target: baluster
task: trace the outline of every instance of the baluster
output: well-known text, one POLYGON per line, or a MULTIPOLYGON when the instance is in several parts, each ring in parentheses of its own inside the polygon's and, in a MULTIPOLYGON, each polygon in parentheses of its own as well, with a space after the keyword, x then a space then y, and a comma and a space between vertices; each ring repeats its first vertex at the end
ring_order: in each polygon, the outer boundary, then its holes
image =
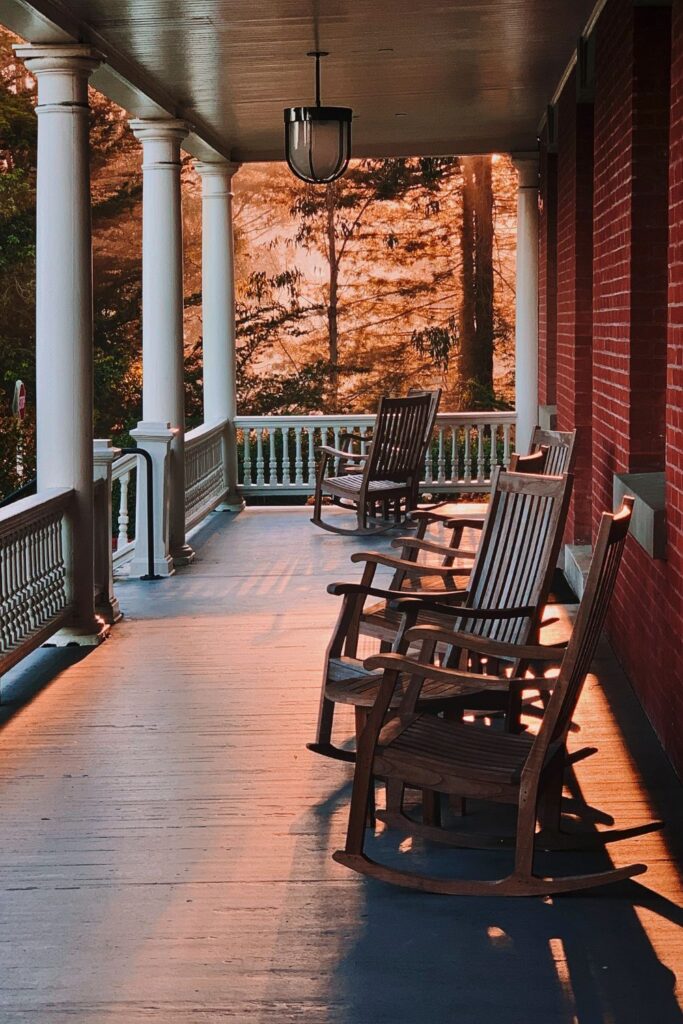
POLYGON ((337 425, 334 428, 334 445, 335 449, 340 450, 340 429, 337 425))
POLYGON ((503 465, 506 470, 508 469, 510 460, 510 446, 511 424, 506 422, 503 426, 503 465))
POLYGON ((263 429, 259 427, 260 428, 256 428, 257 452, 256 457, 256 487, 264 487, 264 465, 263 442, 263 429))
POLYGON ((269 488, 276 488, 278 485, 278 480, 277 463, 275 443, 276 435, 276 428, 272 427, 269 431, 269 488))
POLYGON ((484 436, 485 424, 477 424, 478 440, 477 467, 477 483, 485 481, 485 463, 484 440, 484 436))
POLYGON ((463 427, 464 437, 464 470, 463 479, 466 484, 471 482, 472 478, 471 449, 471 425, 467 424, 463 427))
POLYGON ((243 478, 242 482, 244 486, 252 486, 253 481, 252 470, 250 442, 251 430, 246 425, 243 429, 243 478))
POLYGON ((451 428, 452 452, 452 457, 450 482, 455 484, 460 480, 459 451, 459 429, 457 425, 453 425, 451 428))
POLYGON ((433 481, 433 456, 432 452, 433 434, 428 444, 425 456, 425 485, 431 485, 433 481))
POLYGON ((131 473, 128 471, 119 478, 120 491, 119 496, 117 550, 129 543, 128 529, 129 525, 128 502, 128 496, 131 473))
POLYGON ((303 471, 302 448, 302 426, 295 426, 295 485, 299 487, 303 486, 303 471))
POLYGON ((289 427, 283 427, 281 431, 282 441, 282 483, 285 488, 291 486, 290 463, 289 449, 290 431, 289 427))
POLYGON ((31 628, 33 629, 40 625, 40 603, 41 581, 39 570, 39 524, 38 528, 31 531, 29 542, 30 599, 30 614, 31 628))
POLYGON ((8 597, 9 593, 9 568, 8 564, 9 560, 9 543, 6 541, 0 541, 0 649, 4 652, 8 650, 10 645, 10 637, 9 622, 10 618, 8 597))
POLYGON ((437 465, 438 475, 437 479, 439 484, 445 484, 445 462, 444 439, 444 428, 440 424, 438 427, 438 458, 437 465))
MULTIPOLYGON (((315 445, 315 427, 311 426, 307 428, 308 436, 308 483, 311 488, 315 485, 316 472, 315 445)), ((323 439, 321 434, 321 443, 325 443, 323 439)))

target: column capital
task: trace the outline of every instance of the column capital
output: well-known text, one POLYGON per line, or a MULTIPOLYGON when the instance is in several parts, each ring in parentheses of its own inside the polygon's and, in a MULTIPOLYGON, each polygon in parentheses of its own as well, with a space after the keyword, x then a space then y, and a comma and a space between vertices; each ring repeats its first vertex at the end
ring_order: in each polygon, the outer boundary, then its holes
POLYGON ((103 62, 103 56, 96 49, 86 44, 67 43, 63 44, 15 44, 12 48, 16 57, 23 62, 32 73, 37 75, 43 72, 69 70, 89 74, 103 62))
POLYGON ((539 188, 539 156, 537 152, 525 152, 523 153, 512 153, 511 157, 513 165, 517 171, 519 177, 518 188, 539 188))
POLYGON ((197 172, 203 180, 212 178, 216 178, 222 180, 226 180, 230 183, 233 177, 240 169, 242 164, 238 162, 230 161, 226 159, 218 159, 214 160, 196 160, 194 165, 197 172))
POLYGON ((87 84, 90 76, 103 61, 102 55, 89 45, 69 43, 44 45, 38 44, 18 44, 13 46, 14 55, 24 63, 28 71, 37 78, 39 86, 36 110, 38 114, 48 111, 63 113, 81 109, 87 111, 88 103, 87 84))
POLYGON ((143 143, 148 142, 181 142, 189 135, 190 127, 184 120, 171 118, 161 118, 149 119, 138 118, 129 120, 129 125, 135 137, 143 143))

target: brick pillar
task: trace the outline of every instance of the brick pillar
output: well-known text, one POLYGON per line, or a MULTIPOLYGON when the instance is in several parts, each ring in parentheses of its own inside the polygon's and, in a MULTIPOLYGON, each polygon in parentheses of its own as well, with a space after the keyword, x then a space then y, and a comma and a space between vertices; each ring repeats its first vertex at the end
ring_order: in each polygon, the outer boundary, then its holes
POLYGON ((594 224, 593 414, 594 528, 603 509, 611 507, 613 473, 662 470, 664 463, 664 439, 666 368, 669 90, 670 69, 670 9, 666 7, 632 7, 621 0, 608 0, 596 27, 594 224))
POLYGON ((559 99, 558 108, 558 153, 557 162, 558 222, 557 260, 558 264, 557 297, 557 425, 560 430, 577 430, 574 492, 568 520, 566 539, 571 543, 589 543, 591 538, 592 476, 592 286, 593 264, 593 105, 585 102, 577 103, 576 72, 572 72, 559 99))
POLYGON ((557 307, 557 156, 546 139, 542 139, 540 150, 539 226, 539 319, 538 323, 539 359, 539 405, 541 409, 556 406, 556 331, 557 307))

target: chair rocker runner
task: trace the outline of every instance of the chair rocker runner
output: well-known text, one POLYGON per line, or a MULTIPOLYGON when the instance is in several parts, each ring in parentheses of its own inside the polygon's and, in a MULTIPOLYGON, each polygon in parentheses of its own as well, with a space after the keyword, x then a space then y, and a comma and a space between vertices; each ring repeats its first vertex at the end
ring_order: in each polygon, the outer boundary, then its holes
MULTIPOLYGON (((647 866, 640 864, 569 877, 539 877, 533 871, 535 848, 568 848, 567 836, 560 828, 563 777, 568 729, 599 639, 616 578, 631 516, 632 499, 626 499, 618 515, 603 514, 586 588, 573 632, 556 679, 547 682, 551 697, 537 736, 515 735, 469 723, 453 722, 417 711, 421 689, 431 680, 449 681, 473 692, 487 679, 392 654, 374 656, 365 662, 369 670, 383 670, 378 695, 359 741, 345 850, 335 852, 334 860, 360 873, 417 890, 456 895, 546 895, 589 888, 642 874, 647 866), (364 853, 366 812, 375 775, 391 782, 518 806, 513 865, 512 873, 496 881, 435 878, 381 865, 364 853), (397 713, 387 720, 402 675, 408 679, 397 713), (541 824, 540 842, 536 830, 537 820, 541 824)), ((659 822, 629 830, 590 834, 594 845, 661 827, 659 822)), ((475 837, 433 828, 426 829, 432 839, 440 832, 446 842, 462 846, 479 846, 475 837)), ((517 676, 506 681, 509 688, 538 688, 538 682, 517 676)), ((417 628, 411 638, 432 644, 429 628, 417 628)), ((405 818, 406 831, 425 834, 425 828, 405 818)))
MULTIPOLYGON (((468 572, 457 567, 421 566, 375 553, 358 553, 351 560, 367 562, 360 584, 331 584, 327 591, 343 598, 341 611, 326 654, 316 741, 308 746, 313 752, 352 762, 355 754, 332 743, 335 704, 342 703, 355 707, 357 733, 362 730, 367 713, 375 702, 381 675, 364 667, 357 657, 359 635, 363 633, 380 639, 387 650, 405 653, 411 644, 407 630, 417 622, 441 627, 445 634, 437 640, 446 653, 447 663, 466 669, 481 637, 494 639, 508 644, 507 656, 516 672, 521 663, 514 646, 536 642, 564 528, 571 489, 571 478, 496 472, 485 528, 466 589, 454 587, 437 595, 431 590, 382 589, 373 585, 374 570, 382 563, 409 575, 431 573, 447 581, 468 572), (364 604, 368 596, 384 599, 366 610, 364 604), (400 598, 401 610, 393 610, 388 603, 400 598)), ((463 687, 435 677, 422 688, 420 703, 435 712, 462 705, 463 687)), ((519 715, 520 701, 515 693, 510 699, 493 688, 499 677, 491 674, 491 706, 509 711, 511 722, 519 715)), ((395 708, 401 700, 399 692, 392 699, 395 708)), ((561 653, 551 648, 556 661, 561 653)))
POLYGON ((323 529, 344 535, 356 535, 381 533, 400 525, 402 507, 407 511, 413 506, 417 492, 425 449, 431 434, 437 406, 432 393, 424 392, 404 398, 381 398, 369 452, 365 455, 326 446, 320 446, 312 522, 323 529), (337 506, 356 509, 357 528, 343 528, 322 520, 323 498, 327 493, 337 506), (334 457, 342 471, 336 476, 325 475, 329 458, 334 457), (370 520, 379 505, 383 508, 385 519, 371 525, 370 520), (358 462, 358 473, 349 472, 348 462, 358 462), (389 509, 393 509, 393 519, 388 521, 389 509))

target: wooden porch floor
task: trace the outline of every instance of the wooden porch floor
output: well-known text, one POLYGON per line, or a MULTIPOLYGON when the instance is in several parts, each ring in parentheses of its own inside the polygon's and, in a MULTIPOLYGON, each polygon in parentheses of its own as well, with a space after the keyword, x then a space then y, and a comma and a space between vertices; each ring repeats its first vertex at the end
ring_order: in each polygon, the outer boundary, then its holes
MULTIPOLYGON (((523 1024, 595 1024, 599 1022, 663 1024, 682 1021, 674 974, 683 968, 679 864, 683 837, 682 792, 622 675, 604 646, 578 716, 574 745, 596 744, 601 752, 576 766, 578 784, 587 803, 623 826, 664 817, 668 830, 620 844, 610 852, 617 864, 644 859, 651 868, 641 880, 590 894, 544 900, 462 899, 418 895, 359 878, 334 863, 329 855, 342 843, 351 767, 317 758, 304 749, 315 725, 322 658, 338 603, 324 592, 328 581, 350 577, 348 554, 360 544, 314 530, 304 510, 263 510, 216 514, 195 538, 197 562, 163 583, 125 583, 118 589, 126 617, 103 646, 82 657, 74 651, 43 650, 4 680, 0 743, 1 822, 0 1017, 2 1024, 70 1022, 237 1022, 331 1024, 523 1024)), ((435 865, 457 864, 465 871, 502 868, 499 854, 429 849, 417 854, 435 865)), ((376 839, 386 857, 406 856, 392 834, 376 839)), ((594 868, 596 858, 585 854, 563 860, 566 870, 594 868)))

